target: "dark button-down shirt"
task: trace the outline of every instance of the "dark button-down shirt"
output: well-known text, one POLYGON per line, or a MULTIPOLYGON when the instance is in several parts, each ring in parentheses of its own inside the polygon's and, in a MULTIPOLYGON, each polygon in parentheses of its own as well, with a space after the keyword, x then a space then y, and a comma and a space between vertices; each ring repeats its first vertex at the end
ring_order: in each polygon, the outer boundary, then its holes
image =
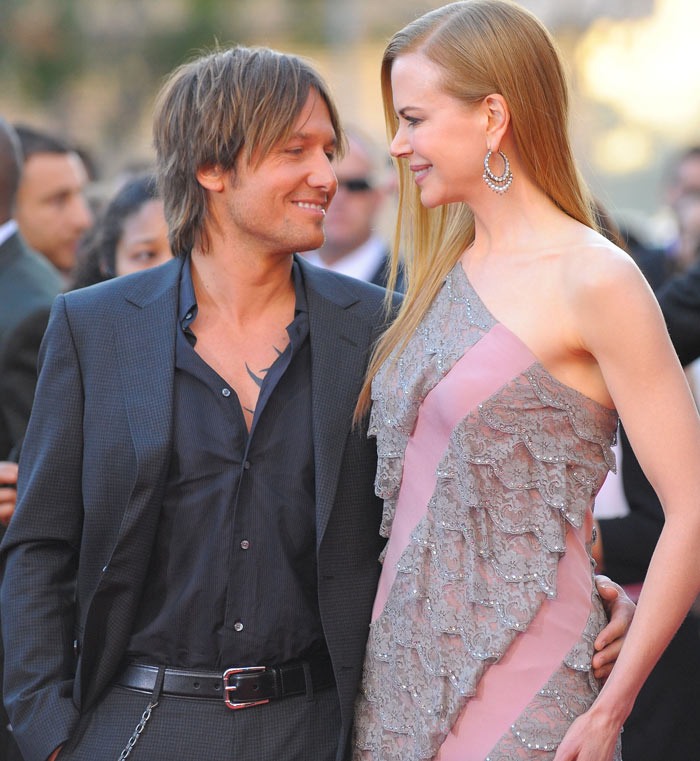
POLYGON ((188 259, 182 270, 176 350, 173 441, 170 470, 148 580, 128 649, 129 659, 181 668, 223 668, 239 665, 269 665, 301 657, 325 646, 317 597, 314 460, 311 427, 311 368, 308 317, 301 271, 295 263, 293 269, 296 303, 294 320, 287 328, 290 342, 265 374, 249 434, 236 392, 194 350, 197 307, 188 259))

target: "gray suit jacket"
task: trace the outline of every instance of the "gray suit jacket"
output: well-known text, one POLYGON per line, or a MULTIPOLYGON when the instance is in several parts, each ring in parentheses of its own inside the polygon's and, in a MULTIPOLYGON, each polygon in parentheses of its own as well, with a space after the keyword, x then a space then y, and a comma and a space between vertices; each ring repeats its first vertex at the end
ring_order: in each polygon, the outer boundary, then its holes
MULTIPOLYGON (((0 552, 4 563, 3 630, 7 653, 4 696, 16 738, 27 761, 42 761, 72 734, 80 713, 88 710, 115 675, 127 644, 149 563, 168 470, 171 435, 176 315, 181 261, 175 260, 155 269, 57 297, 40 355, 41 369, 33 413, 22 450, 17 510, 0 552)), ((372 493, 377 451, 364 430, 352 429, 351 419, 372 345, 385 325, 382 289, 318 269, 302 261, 309 311, 312 366, 312 425, 315 455, 319 602, 324 631, 335 671, 343 722, 339 759, 347 743, 378 573, 380 502, 372 493)))
POLYGON ((62 280, 57 270, 43 257, 28 248, 19 234, 15 233, 0 246, 0 346, 11 330, 36 309, 49 306, 55 297, 63 288, 62 280))
MULTIPOLYGON (((42 257, 28 249, 19 234, 15 233, 0 245, 0 355, 7 337, 15 327, 34 311, 51 305, 54 298, 62 289, 62 281, 56 269, 42 257)), ((9 424, 4 415, 5 400, 3 396, 0 400, 0 460, 7 457, 12 445, 9 424)))

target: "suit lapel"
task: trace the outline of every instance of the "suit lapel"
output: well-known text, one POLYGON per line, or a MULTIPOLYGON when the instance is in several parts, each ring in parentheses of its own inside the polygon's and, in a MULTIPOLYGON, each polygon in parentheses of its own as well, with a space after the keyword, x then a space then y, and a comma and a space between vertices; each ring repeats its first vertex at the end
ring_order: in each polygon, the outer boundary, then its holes
POLYGON ((334 503, 346 442, 352 426, 352 417, 364 376, 372 330, 370 325, 354 316, 349 309, 357 301, 357 297, 343 289, 335 279, 328 288, 327 274, 302 262, 309 313, 311 352, 312 423, 315 463, 317 549, 322 539, 334 503))
MULTIPOLYGON (((162 487, 171 437, 177 310, 181 262, 175 262, 163 274, 161 281, 146 295, 139 291, 128 294, 124 308, 124 319, 116 334, 117 357, 125 404, 136 457, 137 472, 129 506, 145 507, 153 493, 162 487)), ((123 522, 120 536, 129 527, 123 522)))

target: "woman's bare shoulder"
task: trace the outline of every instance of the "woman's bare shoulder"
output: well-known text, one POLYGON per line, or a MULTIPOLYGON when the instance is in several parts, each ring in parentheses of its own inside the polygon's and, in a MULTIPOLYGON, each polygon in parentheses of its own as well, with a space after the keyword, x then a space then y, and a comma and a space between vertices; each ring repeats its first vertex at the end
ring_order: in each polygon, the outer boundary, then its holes
POLYGON ((650 293, 644 277, 630 255, 592 229, 582 233, 578 243, 562 253, 560 260, 560 274, 564 290, 571 301, 605 298, 609 296, 621 297, 636 292, 650 293))

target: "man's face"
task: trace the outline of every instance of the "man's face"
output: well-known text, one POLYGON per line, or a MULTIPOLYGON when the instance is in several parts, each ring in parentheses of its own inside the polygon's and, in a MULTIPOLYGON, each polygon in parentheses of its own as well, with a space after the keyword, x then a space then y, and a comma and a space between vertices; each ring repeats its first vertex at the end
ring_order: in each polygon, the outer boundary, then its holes
POLYGON ((348 151, 344 157, 335 163, 334 167, 338 182, 338 191, 329 209, 325 225, 326 243, 320 254, 325 258, 336 259, 352 252, 368 240, 372 233, 375 220, 383 198, 382 192, 372 186, 372 167, 369 157, 360 143, 350 137, 348 151))
POLYGON ((336 148, 336 137, 326 104, 316 91, 312 89, 288 139, 275 145, 269 154, 256 165, 255 156, 249 165, 241 155, 236 169, 226 174, 222 213, 218 214, 220 224, 232 244, 252 255, 286 254, 318 248, 324 241, 323 225, 327 207, 336 190, 336 180, 331 164, 336 148))
POLYGON ((682 199, 688 196, 700 197, 700 156, 694 154, 687 157, 678 165, 675 176, 674 181, 668 190, 668 194, 669 202, 673 209, 678 213, 678 206, 682 199))
POLYGON ((81 159, 74 153, 62 154, 38 153, 30 156, 25 162, 18 192, 15 217, 23 235, 31 247, 45 256, 61 271, 69 271, 74 266, 77 247, 80 238, 92 223, 92 216, 83 194, 87 176, 81 159))

